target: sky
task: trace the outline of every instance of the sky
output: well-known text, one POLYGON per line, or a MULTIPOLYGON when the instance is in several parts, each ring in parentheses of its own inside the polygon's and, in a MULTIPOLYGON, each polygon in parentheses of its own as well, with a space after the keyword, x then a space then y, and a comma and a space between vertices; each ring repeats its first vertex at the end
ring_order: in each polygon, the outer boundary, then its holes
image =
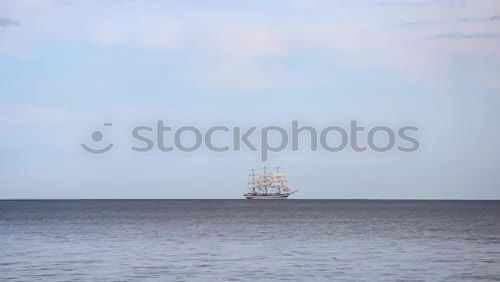
MULTIPOLYGON (((240 198, 245 189, 250 168, 280 164, 288 174, 290 184, 299 190, 293 197, 306 199, 355 198, 390 199, 500 199, 500 42, 500 2, 493 0, 467 0, 249 1, 47 1, 4 0, 0 4, 0 199, 78 198, 240 198), (396 128, 406 125, 419 127, 416 137, 421 145, 416 152, 356 152, 348 148, 339 152, 311 151, 304 141, 297 153, 289 149, 271 154, 265 163, 259 154, 244 148, 240 151, 213 152, 203 149, 193 152, 163 152, 156 149, 145 153, 131 152, 131 128, 141 125, 154 127, 158 119, 174 127, 192 125, 203 130, 216 125, 247 128, 278 125, 289 127, 291 120, 320 129, 330 125, 347 127, 352 119, 368 128, 380 125, 396 128), (115 146, 105 154, 95 155, 82 150, 80 143, 95 145, 90 135, 96 130, 103 131, 103 144, 112 142, 115 146)), ((221 133, 218 140, 223 143, 229 137, 221 133)))

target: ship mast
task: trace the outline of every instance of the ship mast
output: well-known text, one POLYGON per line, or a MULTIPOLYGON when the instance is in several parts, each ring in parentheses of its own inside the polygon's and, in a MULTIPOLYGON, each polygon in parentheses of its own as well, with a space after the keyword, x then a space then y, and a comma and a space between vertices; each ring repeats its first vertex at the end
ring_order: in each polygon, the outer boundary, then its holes
POLYGON ((253 184, 252 188, 252 192, 255 193, 255 184, 254 186, 255 180, 255 169, 253 168, 252 167, 251 172, 252 172, 250 176, 252 177, 252 179, 251 183, 253 184))
MULTIPOLYGON (((276 173, 279 174, 280 173, 280 169, 279 165, 276 165, 276 173)), ((281 193, 281 185, 276 189, 278 189, 278 193, 282 194, 281 193)))
POLYGON ((264 184, 265 182, 265 193, 268 194, 268 189, 269 183, 268 183, 266 178, 267 176, 267 168, 265 165, 263 168, 263 175, 265 180, 264 184))

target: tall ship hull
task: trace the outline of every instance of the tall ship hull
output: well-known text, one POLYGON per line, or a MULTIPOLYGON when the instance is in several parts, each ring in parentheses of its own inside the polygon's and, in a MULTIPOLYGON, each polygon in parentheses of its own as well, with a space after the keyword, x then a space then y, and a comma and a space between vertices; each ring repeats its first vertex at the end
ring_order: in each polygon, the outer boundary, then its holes
POLYGON ((256 169, 252 169, 251 178, 248 182, 248 188, 250 191, 242 195, 247 199, 254 200, 282 200, 287 199, 292 194, 296 192, 292 190, 288 183, 286 175, 282 172, 281 172, 279 167, 276 167, 276 172, 268 171, 267 167, 264 167, 262 173, 255 173, 256 169))
POLYGON ((243 195, 246 199, 255 200, 284 200, 288 199, 288 195, 289 196, 295 192, 293 192, 291 193, 271 194, 258 194, 248 193, 243 195))

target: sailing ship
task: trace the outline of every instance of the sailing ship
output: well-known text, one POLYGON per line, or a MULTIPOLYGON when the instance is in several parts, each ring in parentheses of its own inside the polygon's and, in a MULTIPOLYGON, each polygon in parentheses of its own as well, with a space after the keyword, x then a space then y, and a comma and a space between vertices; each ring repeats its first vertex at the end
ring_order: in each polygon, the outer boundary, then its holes
POLYGON ((293 191, 292 190, 288 183, 287 178, 285 173, 281 171, 279 166, 276 166, 275 171, 270 170, 266 167, 262 167, 262 173, 257 173, 256 175, 256 170, 252 168, 251 171, 250 178, 248 182, 248 187, 249 191, 243 195, 246 199, 286 199, 293 193, 297 192, 297 190, 293 191))

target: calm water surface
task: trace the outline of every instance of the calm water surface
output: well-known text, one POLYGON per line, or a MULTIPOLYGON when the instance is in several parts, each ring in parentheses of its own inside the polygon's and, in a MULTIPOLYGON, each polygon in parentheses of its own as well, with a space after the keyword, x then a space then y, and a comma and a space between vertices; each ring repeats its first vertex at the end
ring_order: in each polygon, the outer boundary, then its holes
POLYGON ((0 280, 73 281, 82 280, 99 281, 134 280, 138 281, 177 280, 199 281, 216 280, 264 280, 285 279, 305 281, 324 280, 358 281, 363 280, 420 280, 441 281, 500 280, 500 201, 396 201, 304 200, 270 201, 228 200, 90 201, 0 201, 0 280))

